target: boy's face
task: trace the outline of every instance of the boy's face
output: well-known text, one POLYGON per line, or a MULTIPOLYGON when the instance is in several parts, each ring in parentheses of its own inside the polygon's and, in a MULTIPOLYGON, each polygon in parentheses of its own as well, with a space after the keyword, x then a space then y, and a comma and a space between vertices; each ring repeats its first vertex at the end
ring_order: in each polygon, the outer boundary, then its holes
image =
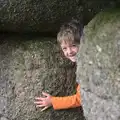
POLYGON ((70 59, 72 62, 76 62, 76 55, 79 49, 79 48, 78 44, 68 42, 64 42, 64 40, 61 44, 61 47, 64 54, 66 58, 70 59))

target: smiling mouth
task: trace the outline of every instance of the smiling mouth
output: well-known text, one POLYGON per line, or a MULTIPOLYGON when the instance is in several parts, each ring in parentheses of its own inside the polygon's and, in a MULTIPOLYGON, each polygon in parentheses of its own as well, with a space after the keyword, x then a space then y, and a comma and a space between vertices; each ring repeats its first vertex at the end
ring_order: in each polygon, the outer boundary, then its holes
POLYGON ((69 55, 68 57, 75 57, 77 55, 75 54, 71 54, 73 55, 69 55))
POLYGON ((67 57, 74 58, 75 56, 75 55, 73 56, 69 56, 67 57))

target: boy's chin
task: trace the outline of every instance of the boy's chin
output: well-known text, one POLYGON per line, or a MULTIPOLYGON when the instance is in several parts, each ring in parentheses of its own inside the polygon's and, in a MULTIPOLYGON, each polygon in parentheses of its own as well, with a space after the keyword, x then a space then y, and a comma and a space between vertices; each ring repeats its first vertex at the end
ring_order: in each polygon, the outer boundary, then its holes
POLYGON ((71 60, 72 62, 76 62, 76 60, 71 60))
POLYGON ((76 59, 74 58, 69 58, 72 62, 76 62, 76 59))

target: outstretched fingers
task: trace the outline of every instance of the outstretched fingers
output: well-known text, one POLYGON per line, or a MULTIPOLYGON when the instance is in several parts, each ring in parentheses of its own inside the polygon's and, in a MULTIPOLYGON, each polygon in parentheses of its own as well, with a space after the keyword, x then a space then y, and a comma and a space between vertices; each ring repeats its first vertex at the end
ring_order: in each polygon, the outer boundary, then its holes
POLYGON ((43 111, 47 109, 51 106, 52 106, 51 99, 51 95, 47 93, 43 92, 42 93, 43 97, 35 97, 35 102, 34 102, 37 108, 38 107, 42 107, 44 108, 40 111, 43 111))
POLYGON ((35 106, 38 108, 41 107, 45 107, 45 105, 41 104, 35 106))
POLYGON ((35 101, 34 104, 39 105, 44 103, 41 101, 35 101))
POLYGON ((46 98, 42 97, 35 97, 35 100, 38 101, 42 101, 46 98))
POLYGON ((50 96, 49 95, 48 93, 44 92, 42 92, 42 95, 46 97, 50 96))
POLYGON ((48 106, 44 107, 42 110, 41 108, 41 112, 46 110, 50 107, 48 106))

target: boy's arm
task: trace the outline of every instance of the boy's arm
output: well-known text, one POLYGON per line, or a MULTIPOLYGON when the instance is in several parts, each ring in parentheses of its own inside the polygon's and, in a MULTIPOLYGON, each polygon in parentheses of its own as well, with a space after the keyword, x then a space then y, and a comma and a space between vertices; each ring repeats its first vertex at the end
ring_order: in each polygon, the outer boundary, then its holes
POLYGON ((64 109, 73 108, 81 106, 81 100, 80 89, 80 85, 77 85, 77 90, 76 94, 70 96, 62 97, 53 97, 52 95, 51 100, 52 104, 54 109, 56 110, 60 109, 64 109))

